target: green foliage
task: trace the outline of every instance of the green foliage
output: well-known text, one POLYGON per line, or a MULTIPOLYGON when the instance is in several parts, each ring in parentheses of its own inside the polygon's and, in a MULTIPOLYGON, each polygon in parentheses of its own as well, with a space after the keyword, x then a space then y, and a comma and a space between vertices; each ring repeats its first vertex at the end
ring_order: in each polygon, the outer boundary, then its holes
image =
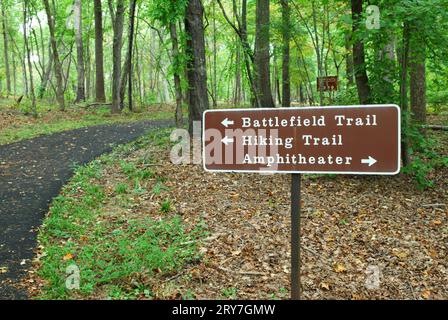
POLYGON ((161 212, 165 213, 169 213, 172 209, 172 205, 170 200, 168 199, 167 199, 163 201, 161 205, 161 209, 160 207, 161 212))
POLYGON ((124 183, 119 183, 115 188, 115 192, 118 194, 123 194, 127 193, 129 188, 128 184, 124 183))
POLYGON ((404 168, 403 171, 405 173, 411 174, 414 178, 417 183, 419 188, 422 189, 428 188, 433 186, 433 182, 430 180, 428 178, 429 173, 434 170, 430 162, 426 162, 419 157, 415 157, 412 161, 410 165, 404 168))
MULTIPOLYGON (((142 177, 137 173, 139 169, 128 162, 120 160, 124 153, 143 148, 153 141, 156 136, 161 141, 164 134, 169 140, 169 131, 164 129, 151 132, 147 136, 127 145, 116 148, 113 153, 85 166, 77 166, 75 175, 59 196, 54 199, 49 214, 45 220, 39 235, 39 241, 44 249, 38 274, 47 282, 42 292, 41 299, 68 299, 86 296, 101 292, 111 299, 134 299, 140 297, 153 298, 153 292, 149 280, 155 275, 168 275, 178 272, 188 264, 195 263, 201 258, 196 245, 197 241, 205 235, 203 223, 198 223, 193 229, 187 231, 180 216, 168 215, 163 220, 155 220, 149 217, 133 219, 104 210, 103 205, 110 200, 102 187, 96 184, 95 180, 100 178, 105 166, 118 166, 128 175, 142 177), (66 267, 74 264, 80 268, 80 289, 72 291, 65 288, 66 267)), ((120 183, 114 188, 117 194, 128 193, 128 184, 120 183)), ((163 212, 170 213, 172 205, 170 200, 165 200, 162 204, 163 212)), ((165 190, 160 181, 159 188, 165 190)), ((138 183, 138 178, 133 182, 138 183)))
POLYGON ((188 3, 188 0, 175 0, 171 1, 161 0, 152 0, 148 9, 148 13, 152 20, 159 21, 162 25, 167 26, 171 23, 176 23, 178 20, 183 18, 185 14, 185 9, 188 3))
POLYGON ((403 135, 407 137, 411 147, 409 151, 411 158, 411 163, 402 169, 404 173, 412 175, 417 184, 420 189, 425 189, 433 186, 433 181, 429 177, 433 171, 439 168, 448 166, 448 157, 438 153, 437 150, 439 143, 436 139, 422 133, 420 126, 412 124, 407 127, 408 128, 403 130, 403 135))
POLYGON ((127 162, 123 160, 119 163, 122 170, 128 177, 130 179, 144 180, 149 178, 153 176, 153 172, 150 169, 146 168, 138 168, 135 164, 131 162, 127 162))
POLYGON ((236 299, 237 297, 237 288, 233 287, 228 287, 230 288, 223 288, 221 292, 224 297, 230 299, 236 299))
POLYGON ((161 181, 158 181, 154 186, 152 190, 152 193, 155 195, 160 195, 162 191, 169 191, 169 188, 164 185, 161 181))

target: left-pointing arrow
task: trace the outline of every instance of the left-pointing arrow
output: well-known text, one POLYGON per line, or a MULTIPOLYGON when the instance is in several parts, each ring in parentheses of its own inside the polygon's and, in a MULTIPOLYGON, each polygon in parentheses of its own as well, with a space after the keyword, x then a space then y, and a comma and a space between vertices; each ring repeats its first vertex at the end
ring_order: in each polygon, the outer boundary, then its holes
POLYGON ((232 143, 234 142, 234 139, 232 138, 228 138, 227 136, 225 137, 221 140, 225 145, 229 145, 227 144, 232 143))
POLYGON ((229 125, 233 125, 234 123, 234 121, 230 120, 227 118, 226 118, 220 123, 227 128, 229 125))
POLYGON ((377 160, 370 156, 369 157, 368 159, 362 159, 361 162, 363 164, 368 164, 369 167, 375 164, 376 162, 377 164, 377 160))

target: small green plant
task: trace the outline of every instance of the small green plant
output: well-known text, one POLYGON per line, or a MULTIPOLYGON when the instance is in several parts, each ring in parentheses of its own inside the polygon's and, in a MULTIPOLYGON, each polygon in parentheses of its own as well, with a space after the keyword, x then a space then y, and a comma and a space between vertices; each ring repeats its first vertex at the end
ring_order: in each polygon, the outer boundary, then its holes
POLYGON ((158 181, 154 186, 152 190, 152 193, 157 196, 158 195, 160 195, 162 191, 168 191, 169 189, 169 188, 165 186, 162 182, 158 181))
POLYGON ((115 193, 119 194, 123 194, 128 192, 128 188, 129 188, 128 184, 124 183, 119 183, 115 188, 115 193))
POLYGON ((142 186, 139 178, 135 178, 134 181, 134 186, 133 193, 139 195, 139 194, 143 194, 147 192, 147 190, 143 187, 142 186))
POLYGON ((183 292, 182 299, 185 300, 194 300, 195 298, 195 296, 193 292, 189 289, 188 288, 185 292, 184 294, 183 292))
POLYGON ((171 201, 168 199, 167 199, 163 201, 161 205, 161 209, 160 207, 161 212, 165 213, 169 213, 171 210, 172 204, 171 206, 171 201))
POLYGON ((222 289, 222 294, 225 298, 232 299, 236 299, 237 295, 237 288, 233 287, 229 287, 231 288, 226 288, 222 289))
POLYGON ((273 293, 269 296, 271 296, 271 299, 276 300, 284 299, 288 297, 288 290, 286 288, 282 287, 281 287, 278 292, 279 293, 273 293))
POLYGON ((139 169, 141 168, 139 168, 133 163, 125 161, 121 160, 123 161, 120 161, 120 166, 123 172, 127 175, 129 179, 135 179, 144 180, 149 178, 153 176, 153 172, 148 168, 139 169))

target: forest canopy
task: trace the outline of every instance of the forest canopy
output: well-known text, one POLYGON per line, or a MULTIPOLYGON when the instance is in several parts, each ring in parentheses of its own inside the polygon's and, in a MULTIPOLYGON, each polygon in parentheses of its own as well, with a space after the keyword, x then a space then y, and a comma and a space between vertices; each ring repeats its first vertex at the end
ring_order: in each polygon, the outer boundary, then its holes
POLYGON ((174 118, 178 126, 182 126, 186 117, 191 131, 193 121, 200 120, 204 110, 219 107, 262 107, 317 105, 397 104, 402 108, 403 164, 409 165, 415 152, 428 152, 425 130, 432 125, 427 121, 427 114, 440 113, 446 108, 448 94, 448 0, 434 0, 343 1, 337 0, 171 0, 102 0, 89 1, 75 0, 28 0, 22 1, 2 0, 2 55, 0 65, 0 91, 3 96, 12 97, 32 115, 37 116, 36 100, 54 101, 63 110, 73 104, 109 104, 112 114, 127 109, 134 111, 156 104, 175 104, 174 118))

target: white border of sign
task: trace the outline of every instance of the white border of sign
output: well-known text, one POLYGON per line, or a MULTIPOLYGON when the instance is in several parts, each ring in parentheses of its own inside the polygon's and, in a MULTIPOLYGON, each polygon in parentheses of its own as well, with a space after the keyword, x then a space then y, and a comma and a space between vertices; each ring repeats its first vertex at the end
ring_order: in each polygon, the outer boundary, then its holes
POLYGON ((215 109, 207 110, 203 113, 202 126, 202 157, 203 167, 206 172, 211 172, 218 173, 216 172, 229 173, 257 173, 270 174, 274 173, 281 174, 340 174, 367 175, 395 175, 399 173, 401 169, 401 110, 399 106, 394 104, 386 104, 382 105, 363 105, 341 106, 298 107, 284 108, 249 108, 227 109, 215 109), (394 172, 367 172, 345 171, 343 172, 339 171, 335 172, 329 171, 289 171, 267 170, 231 170, 209 169, 206 168, 205 157, 205 116, 207 113, 220 112, 234 112, 249 111, 262 112, 268 110, 288 110, 331 109, 365 108, 389 108, 394 106, 398 112, 398 135, 397 133, 398 159, 397 170, 394 172))

